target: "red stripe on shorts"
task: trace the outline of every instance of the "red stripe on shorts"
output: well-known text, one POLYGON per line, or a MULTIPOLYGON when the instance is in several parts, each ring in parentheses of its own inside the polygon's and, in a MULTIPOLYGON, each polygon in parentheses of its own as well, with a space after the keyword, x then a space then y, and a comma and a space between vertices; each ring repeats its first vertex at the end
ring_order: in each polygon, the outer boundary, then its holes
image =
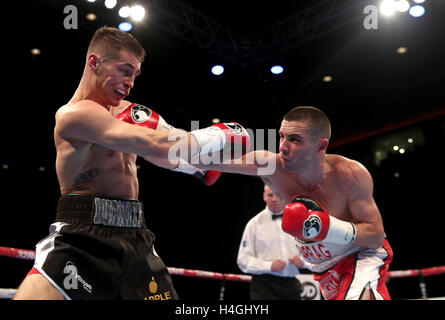
POLYGON ((33 274, 41 274, 37 269, 33 267, 28 273, 26 276, 26 277, 33 274))

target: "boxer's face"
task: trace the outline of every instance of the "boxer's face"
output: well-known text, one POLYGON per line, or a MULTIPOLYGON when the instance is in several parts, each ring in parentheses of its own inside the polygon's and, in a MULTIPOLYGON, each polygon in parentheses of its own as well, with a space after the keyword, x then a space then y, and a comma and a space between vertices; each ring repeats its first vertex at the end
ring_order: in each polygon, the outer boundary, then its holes
POLYGON ((137 57, 129 51, 121 50, 117 56, 100 58, 99 66, 97 72, 96 84, 105 100, 107 100, 107 104, 115 105, 119 105, 120 101, 129 95, 131 89, 133 88, 136 77, 140 74, 141 63, 137 57))
POLYGON ((287 121, 283 120, 279 131, 280 139, 279 152, 284 169, 291 172, 295 172, 304 167, 309 163, 317 159, 318 143, 314 139, 308 126, 305 122, 299 121, 287 121))
POLYGON ((268 208, 274 213, 278 213, 282 211, 282 207, 279 198, 277 198, 273 192, 269 187, 265 186, 264 192, 263 194, 263 198, 268 208))

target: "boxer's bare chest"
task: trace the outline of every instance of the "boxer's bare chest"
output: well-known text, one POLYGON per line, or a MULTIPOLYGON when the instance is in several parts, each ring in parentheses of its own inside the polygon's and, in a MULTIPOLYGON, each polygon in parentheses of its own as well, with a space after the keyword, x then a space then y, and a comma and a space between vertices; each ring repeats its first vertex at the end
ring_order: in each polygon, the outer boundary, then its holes
POLYGON ((263 179, 273 190, 281 196, 284 205, 288 204, 294 196, 300 194, 305 195, 319 202, 329 214, 338 218, 347 220, 350 216, 347 204, 348 202, 348 195, 343 192, 341 184, 341 180, 336 173, 334 169, 332 171, 325 173, 322 180, 318 183, 309 187, 297 180, 296 176, 285 172, 278 172, 274 175, 263 179))

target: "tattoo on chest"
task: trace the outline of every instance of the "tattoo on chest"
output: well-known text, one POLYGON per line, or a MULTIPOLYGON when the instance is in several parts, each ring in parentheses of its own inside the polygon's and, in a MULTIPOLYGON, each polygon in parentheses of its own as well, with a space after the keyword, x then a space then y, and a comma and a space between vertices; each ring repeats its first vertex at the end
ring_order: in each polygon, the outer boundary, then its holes
POLYGON ((86 182, 90 182, 99 174, 99 170, 97 169, 91 169, 93 170, 88 170, 84 172, 79 174, 75 179, 75 184, 78 184, 86 182))

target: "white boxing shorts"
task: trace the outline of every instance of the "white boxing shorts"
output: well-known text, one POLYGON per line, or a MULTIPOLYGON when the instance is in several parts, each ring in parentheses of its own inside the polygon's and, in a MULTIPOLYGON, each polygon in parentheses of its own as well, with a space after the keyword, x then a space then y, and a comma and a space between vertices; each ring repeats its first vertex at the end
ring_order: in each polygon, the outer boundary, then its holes
POLYGON ((387 271, 393 258, 393 252, 387 240, 385 240, 383 246, 377 249, 365 249, 347 256, 338 262, 331 268, 321 273, 314 273, 314 279, 319 282, 321 291, 325 300, 360 300, 365 290, 370 288, 376 300, 391 300, 386 284, 387 271))

